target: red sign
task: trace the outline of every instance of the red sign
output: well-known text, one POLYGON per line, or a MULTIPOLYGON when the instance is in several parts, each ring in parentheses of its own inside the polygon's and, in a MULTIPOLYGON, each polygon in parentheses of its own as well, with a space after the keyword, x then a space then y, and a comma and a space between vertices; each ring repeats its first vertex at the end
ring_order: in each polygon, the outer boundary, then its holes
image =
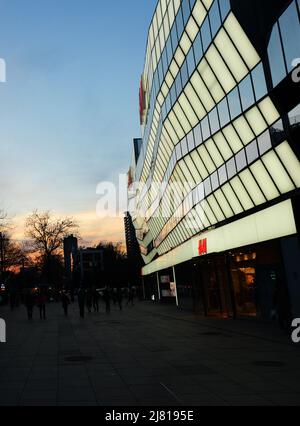
POLYGON ((200 256, 206 255, 208 253, 207 248, 207 239, 202 239, 204 240, 200 240, 199 243, 198 251, 200 256))

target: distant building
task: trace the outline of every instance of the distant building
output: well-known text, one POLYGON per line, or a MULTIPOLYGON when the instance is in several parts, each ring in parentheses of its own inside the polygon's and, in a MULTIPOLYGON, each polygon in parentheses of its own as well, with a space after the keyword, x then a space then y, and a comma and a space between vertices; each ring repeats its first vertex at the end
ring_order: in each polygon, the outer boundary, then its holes
POLYGON ((127 213, 126 211, 124 220, 125 230, 126 243, 127 253, 128 259, 135 259, 139 257, 140 257, 140 247, 136 237, 136 233, 135 228, 133 224, 132 218, 128 211, 127 213))
POLYGON ((100 284, 101 278, 103 274, 104 270, 104 251, 96 249, 90 248, 88 249, 82 249, 78 251, 77 258, 77 268, 80 272, 80 279, 81 283, 88 287, 92 287, 92 286, 100 284))
POLYGON ((133 140, 134 150, 134 156, 135 164, 137 164, 141 151, 142 147, 143 140, 141 138, 137 138, 133 140))
POLYGON ((64 258, 65 272, 66 278, 70 281, 72 280, 74 269, 74 267, 76 260, 78 252, 78 242, 77 238, 72 235, 64 239, 64 258))

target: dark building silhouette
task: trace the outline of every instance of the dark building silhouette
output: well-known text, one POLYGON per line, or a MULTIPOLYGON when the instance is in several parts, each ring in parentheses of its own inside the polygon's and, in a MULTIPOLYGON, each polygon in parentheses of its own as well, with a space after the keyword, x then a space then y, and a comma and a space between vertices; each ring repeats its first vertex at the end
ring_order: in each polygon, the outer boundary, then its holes
POLYGON ((126 211, 124 220, 125 228, 126 243, 127 253, 128 259, 136 259, 141 256, 140 255, 140 248, 136 237, 136 233, 132 220, 132 218, 129 212, 127 212, 126 211))
POLYGON ((135 164, 137 164, 141 151, 142 147, 142 143, 143 143, 142 139, 138 138, 137 138, 133 140, 134 148, 134 154, 135 164))
POLYGON ((78 250, 78 242, 77 238, 72 235, 64 239, 64 259, 65 271, 65 275, 68 281, 71 281, 73 277, 74 269, 74 268, 76 261, 78 250))
POLYGON ((94 249, 93 247, 88 249, 82 249, 78 251, 77 259, 77 263, 78 267, 77 268, 80 272, 80 277, 81 283, 88 287, 96 286, 100 283, 104 270, 104 254, 103 250, 94 249))

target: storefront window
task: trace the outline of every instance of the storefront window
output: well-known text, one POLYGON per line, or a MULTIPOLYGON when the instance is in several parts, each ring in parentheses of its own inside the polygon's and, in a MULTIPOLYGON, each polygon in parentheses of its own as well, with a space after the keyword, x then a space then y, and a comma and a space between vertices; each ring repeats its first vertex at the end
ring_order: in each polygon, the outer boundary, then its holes
POLYGON ((248 253, 232 254, 232 261, 231 272, 233 288, 235 297, 236 310, 238 316, 251 316, 256 317, 257 313, 256 304, 256 295, 255 272, 255 265, 256 253, 252 252, 248 253))
POLYGON ((205 309, 208 316, 211 316, 227 318, 233 316, 232 306, 230 298, 230 292, 228 282, 226 265, 224 256, 218 256, 202 262, 200 267, 205 309))
POLYGON ((256 246, 255 248, 238 252, 231 253, 231 266, 230 268, 236 313, 238 317, 256 317, 268 320, 278 320, 284 305, 288 305, 285 299, 284 301, 282 296, 286 293, 283 280, 281 278, 280 264, 281 260, 278 242, 273 242, 256 246))

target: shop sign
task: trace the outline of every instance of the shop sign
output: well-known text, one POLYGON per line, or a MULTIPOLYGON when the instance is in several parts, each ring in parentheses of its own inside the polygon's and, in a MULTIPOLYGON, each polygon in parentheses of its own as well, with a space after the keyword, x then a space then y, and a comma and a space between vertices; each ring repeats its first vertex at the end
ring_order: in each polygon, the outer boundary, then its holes
POLYGON ((198 252, 200 257, 201 256, 207 255, 208 252, 207 247, 207 238, 205 239, 203 239, 199 241, 198 252))

